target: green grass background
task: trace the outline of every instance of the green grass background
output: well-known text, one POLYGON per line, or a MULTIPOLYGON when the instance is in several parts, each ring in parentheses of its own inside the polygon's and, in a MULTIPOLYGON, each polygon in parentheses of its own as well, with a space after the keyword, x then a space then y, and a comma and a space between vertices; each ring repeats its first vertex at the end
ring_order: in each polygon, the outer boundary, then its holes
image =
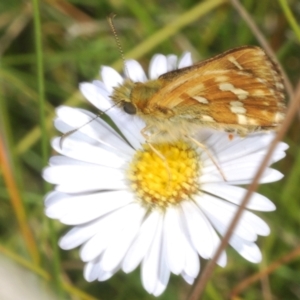
MULTIPOLYGON (((219 0, 201 1, 190 0, 164 1, 149 0, 145 1, 131 0, 64 0, 26 1, 11 0, 0 2, 0 129, 2 165, 0 180, 0 259, 12 264, 18 270, 11 278, 17 291, 20 287, 17 279, 34 278, 26 288, 40 287, 44 294, 52 293, 54 299, 155 299, 142 289, 139 269, 129 275, 119 272, 109 281, 88 283, 82 277, 83 264, 78 257, 78 249, 71 251, 62 251, 56 247, 58 239, 68 228, 44 216, 43 197, 50 188, 41 178, 41 172, 52 152, 48 142, 56 133, 52 123, 55 107, 64 104, 76 107, 83 107, 95 111, 83 98, 78 91, 78 84, 83 81, 90 81, 97 77, 100 65, 109 65, 121 70, 120 54, 106 19, 111 12, 116 13, 115 24, 126 57, 138 59, 146 68, 153 53, 174 53, 178 55, 185 51, 191 51, 195 61, 213 56, 231 48, 243 45, 258 45, 258 41, 239 14, 228 1, 219 0)), ((256 265, 247 262, 232 250, 228 249, 228 265, 224 268, 216 267, 202 300, 229 299, 232 289, 244 279, 267 268, 271 263, 293 251, 300 245, 300 156, 299 148, 300 131, 299 113, 285 138, 290 147, 285 159, 275 165, 286 176, 279 182, 260 186, 259 191, 271 199, 277 206, 276 212, 259 214, 268 222, 272 231, 270 236, 258 239, 258 243, 263 253, 263 263, 256 265)), ((300 0, 240 0, 275 52, 294 87, 298 84, 300 76, 300 0)), ((300 299, 300 258, 296 256, 260 280, 248 286, 236 299, 300 299)), ((168 288, 160 298, 166 300, 186 299, 191 288, 180 278, 172 275, 168 288)), ((200 261, 203 267, 206 261, 200 261)))

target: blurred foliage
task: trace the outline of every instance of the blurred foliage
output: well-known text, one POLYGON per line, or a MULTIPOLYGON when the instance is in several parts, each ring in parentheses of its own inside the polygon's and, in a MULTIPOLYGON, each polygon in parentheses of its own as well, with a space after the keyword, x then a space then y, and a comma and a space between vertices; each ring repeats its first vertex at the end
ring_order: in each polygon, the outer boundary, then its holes
MULTIPOLYGON (((0 120, 1 150, 6 157, 7 167, 3 166, 0 181, 0 252, 9 259, 29 269, 46 283, 47 288, 55 292, 55 284, 48 278, 57 276, 53 270, 54 241, 58 241, 55 232, 60 236, 67 228, 56 222, 49 222, 43 212, 43 198, 48 188, 40 177, 44 165, 41 144, 41 136, 47 141, 46 147, 50 153, 49 139, 55 135, 52 123, 55 107, 64 104, 94 110, 78 92, 78 83, 96 78, 101 65, 112 65, 121 71, 120 54, 107 21, 108 15, 112 12, 116 13, 115 24, 125 55, 129 53, 146 67, 152 55, 158 52, 166 54, 173 53, 179 55, 185 51, 191 51, 195 60, 200 60, 241 45, 258 45, 257 39, 236 10, 227 1, 210 1, 216 6, 199 13, 197 17, 190 18, 184 14, 207 2, 191 0, 163 1, 151 0, 144 1, 132 0, 58 0, 44 0, 39 3, 42 36, 39 41, 42 45, 45 94, 45 105, 44 109, 46 128, 41 134, 40 121, 37 62, 35 39, 33 1, 0 1, 0 120), (33 231, 34 241, 24 242, 27 227, 33 231), (22 207, 27 213, 27 218, 18 223, 18 212, 22 214, 22 207), (12 174, 11 185, 2 175, 7 172, 12 174), (11 201, 17 192, 20 202, 15 204, 11 201), (39 252, 36 256, 34 247, 39 252)), ((264 269, 270 264, 300 245, 299 229, 300 223, 300 155, 299 114, 285 138, 290 147, 284 160, 275 165, 285 176, 282 181, 260 186, 260 192, 270 198, 277 206, 277 212, 260 214, 270 225, 272 232, 269 237, 261 238, 258 242, 262 250, 264 259, 260 265, 254 265, 244 260, 232 250, 228 249, 229 263, 224 269, 217 267, 202 299, 227 299, 235 286, 245 278, 264 269)), ((142 289, 139 270, 127 275, 120 272, 106 282, 87 283, 82 276, 83 265, 78 258, 78 249, 71 251, 58 251, 62 262, 59 266, 63 291, 62 299, 154 299, 142 289)), ((276 54, 294 87, 298 84, 300 76, 300 41, 277 0, 243 0, 242 2, 276 54)), ((300 299, 300 261, 299 257, 277 269, 263 280, 248 286, 237 299, 300 299)), ((159 299, 185 299, 191 288, 180 278, 172 275, 168 289, 159 299)), ((295 20, 300 20, 300 0, 287 1, 295 20)))

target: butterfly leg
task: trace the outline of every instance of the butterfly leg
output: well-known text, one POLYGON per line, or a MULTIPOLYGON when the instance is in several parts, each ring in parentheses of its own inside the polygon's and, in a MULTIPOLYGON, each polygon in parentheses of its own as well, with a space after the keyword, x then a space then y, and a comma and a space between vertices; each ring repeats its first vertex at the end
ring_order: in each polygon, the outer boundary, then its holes
POLYGON ((225 176, 222 170, 218 164, 209 150, 206 146, 195 139, 193 137, 189 136, 187 137, 192 141, 199 147, 205 151, 208 156, 211 160, 218 170, 224 181, 227 181, 225 176))
POLYGON ((230 133, 228 134, 228 138, 231 142, 234 138, 234 135, 230 133))
POLYGON ((165 166, 166 170, 168 174, 168 187, 172 177, 170 169, 167 161, 165 156, 162 155, 153 145, 150 141, 149 141, 151 137, 152 137, 159 133, 155 133, 150 135, 146 134, 147 129, 148 131, 150 127, 151 126, 147 126, 141 130, 141 133, 145 139, 147 144, 148 144, 151 149, 163 162, 165 166))

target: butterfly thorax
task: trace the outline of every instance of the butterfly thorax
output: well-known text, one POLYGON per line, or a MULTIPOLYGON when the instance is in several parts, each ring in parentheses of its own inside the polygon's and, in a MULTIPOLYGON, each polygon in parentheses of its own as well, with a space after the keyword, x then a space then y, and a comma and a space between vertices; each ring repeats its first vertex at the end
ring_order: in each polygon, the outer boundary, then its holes
POLYGON ((111 97, 114 102, 123 108, 125 112, 131 114, 135 114, 143 118, 150 116, 154 119, 156 118, 161 119, 169 118, 174 114, 172 110, 157 106, 158 105, 149 105, 150 101, 156 93, 157 93, 166 85, 166 81, 162 80, 151 80, 144 83, 138 82, 134 82, 128 79, 123 82, 123 84, 115 87, 113 93, 111 97))

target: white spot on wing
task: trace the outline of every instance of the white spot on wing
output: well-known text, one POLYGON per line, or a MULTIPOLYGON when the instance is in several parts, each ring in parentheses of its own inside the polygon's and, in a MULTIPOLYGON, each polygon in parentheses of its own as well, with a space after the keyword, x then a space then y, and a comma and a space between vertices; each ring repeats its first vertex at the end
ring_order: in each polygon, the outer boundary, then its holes
POLYGON ((258 90, 254 90, 252 93, 252 95, 258 97, 262 97, 266 95, 265 91, 261 89, 256 89, 258 90))
POLYGON ((235 58, 236 57, 230 56, 228 59, 229 61, 235 65, 238 69, 243 70, 243 68, 238 62, 235 58))
POLYGON ((243 125, 259 125, 257 121, 255 119, 246 117, 245 115, 241 114, 237 114, 238 122, 238 124, 243 125))
POLYGON ((282 83, 278 82, 276 82, 276 85, 277 89, 281 90, 284 89, 284 85, 282 83))
POLYGON ((241 108, 244 104, 242 102, 238 101, 231 101, 230 104, 232 106, 241 106, 241 108))
POLYGON ((215 82, 225 82, 229 80, 230 78, 227 76, 223 75, 223 77, 221 74, 220 76, 216 76, 215 78, 215 82))
POLYGON ((232 84, 228 83, 222 83, 220 84, 219 85, 219 89, 222 91, 231 91, 235 88, 234 87, 232 84))
POLYGON ((273 89, 269 89, 270 95, 271 93, 274 97, 275 95, 275 91, 273 89))
POLYGON ((247 117, 246 116, 241 114, 237 114, 237 117, 238 121, 237 119, 238 124, 242 125, 246 125, 248 124, 247 119, 247 117))
POLYGON ((212 70, 208 71, 206 71, 202 74, 204 75, 211 74, 222 74, 222 75, 227 73, 231 71, 232 70, 212 70))
POLYGON ((246 109, 243 107, 230 107, 231 112, 238 114, 244 114, 246 113, 246 109))
POLYGON ((236 114, 244 114, 246 113, 246 109, 243 107, 243 103, 239 101, 231 101, 230 104, 230 108, 231 112, 235 113, 236 114))
POLYGON ((202 83, 197 83, 197 90, 204 90, 205 89, 205 85, 202 83))
POLYGON ((259 125, 259 124, 255 119, 251 118, 247 118, 247 121, 249 125, 259 125))
POLYGON ((265 83, 268 82, 264 79, 260 78, 256 78, 257 81, 261 83, 265 83))
POLYGON ((284 119, 285 115, 283 113, 279 112, 277 112, 274 117, 274 122, 279 123, 281 123, 284 119))
POLYGON ((234 89, 236 90, 232 91, 237 96, 239 100, 245 100, 248 96, 249 94, 250 93, 242 89, 234 89))
POLYGON ((211 122, 215 122, 215 120, 210 116, 206 115, 202 115, 202 120, 204 121, 211 122))
POLYGON ((248 97, 249 93, 249 92, 239 88, 235 88, 231 83, 225 82, 227 83, 220 83, 219 85, 219 89, 222 91, 229 91, 236 95, 237 96, 239 100, 244 100, 248 97))
POLYGON ((203 104, 208 104, 209 102, 205 97, 197 96, 193 96, 192 98, 203 104))
POLYGON ((265 56, 265 52, 262 50, 258 48, 255 50, 257 51, 257 55, 265 56))

